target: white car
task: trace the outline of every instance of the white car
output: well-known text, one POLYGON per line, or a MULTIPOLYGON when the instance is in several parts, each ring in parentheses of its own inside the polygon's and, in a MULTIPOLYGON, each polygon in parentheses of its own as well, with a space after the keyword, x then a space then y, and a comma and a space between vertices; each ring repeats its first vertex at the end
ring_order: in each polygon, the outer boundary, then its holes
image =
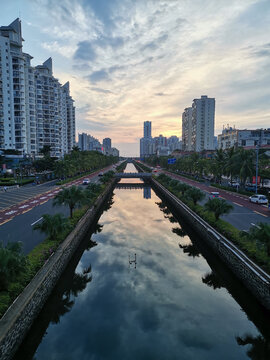
POLYGON ((82 183, 83 185, 87 185, 90 184, 90 179, 86 178, 85 178, 82 183))
POLYGON ((261 204, 267 204, 268 202, 268 200, 266 196, 264 195, 254 194, 256 195, 253 195, 249 197, 249 201, 254 203, 261 204))
POLYGON ((215 198, 219 198, 220 196, 219 192, 212 192, 209 194, 209 198, 211 199, 215 198))

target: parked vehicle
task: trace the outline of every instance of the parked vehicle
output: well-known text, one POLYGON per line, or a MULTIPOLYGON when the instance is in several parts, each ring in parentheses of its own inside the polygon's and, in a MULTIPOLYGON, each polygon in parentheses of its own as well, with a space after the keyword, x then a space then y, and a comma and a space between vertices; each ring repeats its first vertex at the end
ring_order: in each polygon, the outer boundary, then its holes
POLYGON ((240 186, 239 182, 233 181, 231 182, 229 182, 228 185, 234 188, 236 188, 240 186))
POLYGON ((256 190, 256 186, 253 184, 246 184, 245 187, 246 192, 247 191, 251 191, 251 192, 256 190))
POLYGON ((219 198, 220 195, 219 192, 212 192, 209 194, 209 198, 219 198))
POLYGON ((84 179, 83 180, 82 184, 85 185, 91 184, 90 183, 90 179, 86 178, 84 179))
POLYGON ((104 175, 103 172, 101 172, 97 175, 99 176, 103 176, 104 175))
POLYGON ((253 195, 249 197, 249 201, 254 203, 261 204, 267 204, 268 202, 268 200, 266 196, 264 195, 256 194, 254 195, 253 195))

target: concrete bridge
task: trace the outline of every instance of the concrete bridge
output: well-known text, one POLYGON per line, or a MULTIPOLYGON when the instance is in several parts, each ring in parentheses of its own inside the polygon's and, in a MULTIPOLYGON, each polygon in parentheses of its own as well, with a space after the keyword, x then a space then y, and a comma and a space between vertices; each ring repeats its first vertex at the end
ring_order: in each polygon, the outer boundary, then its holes
POLYGON ((116 189, 142 189, 148 187, 149 187, 149 185, 144 183, 117 183, 116 185, 116 189))
POLYGON ((121 178, 151 178, 152 174, 150 173, 145 173, 139 172, 141 173, 117 173, 113 176, 120 179, 121 178))

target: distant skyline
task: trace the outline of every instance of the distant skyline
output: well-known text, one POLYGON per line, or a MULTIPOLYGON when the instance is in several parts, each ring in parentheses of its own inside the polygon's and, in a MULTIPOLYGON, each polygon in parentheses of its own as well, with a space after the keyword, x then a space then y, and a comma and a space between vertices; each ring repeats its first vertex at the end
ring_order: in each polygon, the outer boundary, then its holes
POLYGON ((216 99, 216 135, 221 132, 223 125, 234 125, 238 128, 270 128, 270 44, 269 40, 270 26, 270 0, 189 0, 64 0, 60 1, 46 0, 14 0, 1 3, 0 25, 7 25, 19 16, 22 21, 22 32, 25 40, 23 50, 34 56, 33 65, 41 64, 51 56, 53 60, 53 72, 62 84, 69 80, 71 85, 71 93, 76 103, 77 132, 86 132, 100 139, 110 137, 115 147, 119 148, 121 155, 139 155, 139 140, 143 135, 143 121, 152 121, 153 134, 174 135, 181 136, 183 110, 192 104, 193 99, 205 94, 216 99))

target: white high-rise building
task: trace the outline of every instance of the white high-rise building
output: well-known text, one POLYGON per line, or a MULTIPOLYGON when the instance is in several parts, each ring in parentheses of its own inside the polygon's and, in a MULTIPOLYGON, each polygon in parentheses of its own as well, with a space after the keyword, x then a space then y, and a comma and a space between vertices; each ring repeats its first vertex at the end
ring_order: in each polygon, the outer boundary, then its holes
POLYGON ((21 21, 17 19, 9 25, 0 27, 0 149, 12 149, 21 151, 24 154, 37 155, 41 149, 45 144, 51 146, 51 155, 59 157, 72 150, 75 143, 75 110, 69 90, 69 82, 63 86, 53 77, 52 70, 52 59, 50 58, 41 65, 36 67, 31 67, 31 62, 32 56, 22 52, 22 44, 21 21))
POLYGON ((205 150, 214 150, 214 136, 215 114, 215 98, 209 98, 205 95, 198 99, 194 99, 192 106, 192 121, 191 146, 191 150, 198 152, 205 150))
POLYGON ((182 149, 185 151, 191 151, 192 149, 192 141, 191 143, 192 135, 192 107, 186 107, 182 115, 182 149))

